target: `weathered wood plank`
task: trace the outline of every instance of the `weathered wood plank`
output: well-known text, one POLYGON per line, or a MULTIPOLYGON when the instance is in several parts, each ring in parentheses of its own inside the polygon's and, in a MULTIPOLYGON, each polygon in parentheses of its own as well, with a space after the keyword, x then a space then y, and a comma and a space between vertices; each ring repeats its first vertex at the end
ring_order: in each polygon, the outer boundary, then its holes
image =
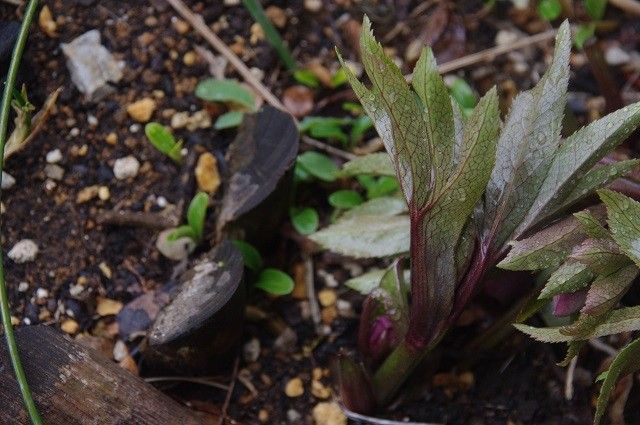
MULTIPOLYGON (((199 415, 173 400, 139 378, 131 374, 100 354, 69 339, 53 329, 45 326, 27 326, 15 330, 23 365, 37 405, 46 424, 84 425, 89 424, 179 424, 183 425, 200 424, 204 422, 199 415)), ((3 339, 0 348, 0 423, 5 425, 14 424, 29 424, 3 339)))

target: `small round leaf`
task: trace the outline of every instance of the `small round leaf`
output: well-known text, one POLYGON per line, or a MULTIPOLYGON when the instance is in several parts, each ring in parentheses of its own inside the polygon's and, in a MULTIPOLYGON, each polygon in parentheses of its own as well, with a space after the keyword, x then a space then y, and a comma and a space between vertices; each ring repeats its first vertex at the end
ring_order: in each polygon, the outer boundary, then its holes
POLYGON ((267 268, 261 272, 254 286, 274 295, 287 295, 294 289, 294 281, 289 275, 277 269, 267 268))
POLYGON ((329 204, 335 208, 344 209, 349 209, 359 205, 363 203, 363 199, 361 195, 357 192, 353 190, 340 190, 331 194, 328 199, 329 204))

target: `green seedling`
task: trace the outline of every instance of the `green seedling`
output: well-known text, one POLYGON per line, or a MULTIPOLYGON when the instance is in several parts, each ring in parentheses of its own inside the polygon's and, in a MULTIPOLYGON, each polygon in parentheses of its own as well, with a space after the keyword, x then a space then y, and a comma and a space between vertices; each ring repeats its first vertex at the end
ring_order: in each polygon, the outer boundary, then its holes
POLYGON ((197 244, 202 243, 204 232, 205 218, 209 200, 209 196, 203 192, 199 192, 194 197, 190 203, 187 212, 187 224, 177 227, 168 237, 168 241, 174 241, 182 237, 189 237, 197 244))
POLYGON ((223 103, 232 106, 234 109, 219 116, 214 124, 214 128, 219 129, 226 129, 239 126, 242 121, 244 112, 255 112, 255 99, 253 94, 247 89, 234 80, 209 78, 198 83, 195 92, 196 96, 205 101, 223 103))
POLYGON ((287 274, 280 270, 272 268, 263 268, 264 263, 261 255, 257 249, 252 245, 244 241, 238 240, 234 240, 233 242, 237 249, 241 252, 244 261, 245 267, 258 275, 253 286, 273 295, 287 295, 293 290, 294 284, 293 279, 287 274))
POLYGON ((151 122, 145 125, 145 134, 155 148, 178 164, 182 164, 183 156, 182 152, 183 144, 182 140, 176 140, 170 130, 166 127, 156 122, 151 122))
POLYGON ((316 232, 319 226, 319 214, 314 208, 308 207, 300 208, 292 207, 289 212, 291 221, 295 229, 301 234, 308 235, 316 232))

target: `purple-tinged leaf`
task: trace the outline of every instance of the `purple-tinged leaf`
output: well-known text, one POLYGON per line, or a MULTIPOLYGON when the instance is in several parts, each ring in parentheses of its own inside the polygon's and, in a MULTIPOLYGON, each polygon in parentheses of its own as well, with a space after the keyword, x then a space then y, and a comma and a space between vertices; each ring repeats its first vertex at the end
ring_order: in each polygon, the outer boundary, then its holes
POLYGON ((553 314, 559 317, 568 316, 577 312, 582 308, 585 302, 587 294, 587 290, 581 290, 576 292, 556 295, 553 299, 553 314))
POLYGON ((564 293, 570 293, 575 292, 585 287, 594 277, 593 273, 589 270, 587 265, 576 261, 567 261, 552 273, 540 294, 538 298, 541 299, 549 298, 564 293))
POLYGON ((618 303, 624 294, 627 292, 633 281, 638 276, 639 270, 635 265, 630 265, 606 275, 598 276, 591 285, 588 291, 584 307, 582 309, 580 313, 594 315, 600 315, 614 308, 618 303))
POLYGON ((607 207, 609 228, 614 239, 622 251, 634 261, 636 265, 640 266, 640 203, 622 194, 608 190, 602 190, 598 192, 601 199, 607 207))
POLYGON ((355 362, 345 354, 340 353, 337 360, 338 368, 338 383, 340 390, 340 395, 345 406, 350 410, 358 412, 372 412, 376 404, 371 385, 371 381, 367 373, 362 365, 355 362))

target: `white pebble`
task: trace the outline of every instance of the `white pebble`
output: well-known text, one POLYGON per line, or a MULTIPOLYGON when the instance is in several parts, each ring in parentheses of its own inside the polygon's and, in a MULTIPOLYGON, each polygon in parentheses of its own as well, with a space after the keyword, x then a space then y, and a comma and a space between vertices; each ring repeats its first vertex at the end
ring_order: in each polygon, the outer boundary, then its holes
POLYGON ((76 127, 75 127, 70 130, 70 134, 72 137, 76 137, 80 134, 80 130, 76 127))
POLYGON ((17 263, 23 263, 33 261, 36 257, 38 253, 39 249, 35 242, 30 239, 23 239, 15 244, 11 250, 7 254, 10 259, 17 263))
POLYGON ((606 61, 609 65, 614 66, 622 65, 627 63, 631 60, 631 56, 627 52, 623 50, 618 46, 613 46, 607 49, 605 53, 605 57, 606 61))
POLYGON ((98 122, 98 119, 93 115, 89 114, 87 117, 87 121, 89 125, 93 127, 97 126, 98 122))
POLYGON ((1 189, 5 190, 10 188, 14 186, 16 182, 15 178, 9 174, 3 171, 2 174, 2 178, 1 189))
POLYGON ((61 149, 55 149, 51 151, 49 151, 46 155, 46 162, 50 164, 54 164, 60 162, 63 158, 62 154, 60 150, 61 149))
POLYGON ((29 289, 29 285, 27 282, 23 281, 19 283, 18 287, 18 291, 21 292, 25 292, 29 289))
POLYGON ((139 161, 134 157, 130 155, 126 157, 120 158, 116 160, 113 167, 113 171, 115 176, 117 180, 123 180, 137 176, 140 166, 139 161))
POLYGON ((165 208, 168 204, 168 202, 166 198, 162 196, 159 196, 156 201, 157 205, 161 208, 165 208))
POLYGON ((49 292, 47 289, 43 288, 38 288, 36 291, 36 298, 39 299, 45 299, 49 296, 49 292))

